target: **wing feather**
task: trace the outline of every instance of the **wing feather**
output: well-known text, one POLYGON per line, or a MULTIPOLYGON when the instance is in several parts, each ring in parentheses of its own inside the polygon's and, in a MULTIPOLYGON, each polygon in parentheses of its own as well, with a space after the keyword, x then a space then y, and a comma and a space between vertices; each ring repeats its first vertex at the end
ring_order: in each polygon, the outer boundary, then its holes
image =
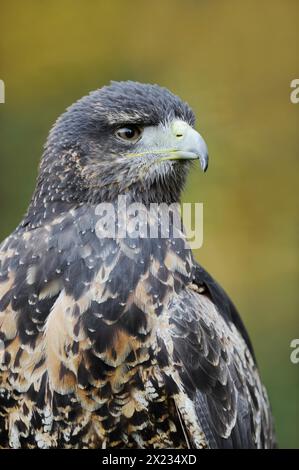
POLYGON ((269 402, 265 390, 262 385, 249 338, 236 310, 226 295, 202 268, 198 268, 195 278, 195 289, 192 284, 181 295, 174 298, 170 308, 170 325, 174 347, 173 358, 179 372, 181 382, 186 394, 192 401, 196 415, 210 447, 231 448, 259 448, 276 446, 269 402))

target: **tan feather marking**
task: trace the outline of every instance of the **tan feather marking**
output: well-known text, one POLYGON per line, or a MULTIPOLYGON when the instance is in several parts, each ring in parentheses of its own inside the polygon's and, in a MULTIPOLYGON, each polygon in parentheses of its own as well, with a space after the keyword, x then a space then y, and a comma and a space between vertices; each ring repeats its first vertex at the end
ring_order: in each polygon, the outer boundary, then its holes
POLYGON ((17 313, 9 306, 4 312, 0 313, 0 332, 4 334, 6 339, 9 340, 13 339, 17 334, 17 326, 16 319, 17 313))
MULTIPOLYGON (((50 384, 52 388, 61 393, 68 393, 72 391, 76 384, 76 377, 78 364, 78 360, 74 360, 73 355, 69 354, 74 340, 74 328, 78 319, 72 316, 72 312, 74 308, 75 302, 73 298, 66 295, 63 290, 55 303, 47 320, 44 333, 46 358, 50 384), (62 362, 69 371, 64 374, 60 374, 62 362)), ((75 340, 80 341, 80 352, 90 346, 89 341, 81 327, 75 340)), ((81 307, 85 307, 88 303, 81 300, 76 303, 81 307)))
POLYGON ((130 306, 134 303, 139 309, 146 313, 149 320, 150 316, 156 317, 155 310, 155 302, 152 296, 149 292, 150 292, 150 285, 147 281, 149 273, 150 272, 146 272, 141 278, 138 283, 134 291, 129 296, 127 302, 126 310, 129 310, 130 306))
POLYGON ((145 392, 136 389, 132 389, 131 396, 129 400, 125 405, 122 410, 124 415, 128 418, 131 418, 135 412, 138 412, 148 408, 148 401, 145 392))
POLYGON ((84 389, 77 387, 76 391, 76 395, 78 398, 81 404, 84 409, 89 411, 92 412, 100 408, 101 404, 93 399, 90 395, 90 392, 88 392, 84 389))
POLYGON ((62 281, 58 279, 57 279, 47 283, 45 287, 42 290, 39 295, 39 299, 42 300, 53 297, 59 293, 61 291, 62 287, 62 281))
MULTIPOLYGON (((21 347, 20 341, 18 337, 15 337, 13 341, 9 343, 5 350, 6 351, 11 355, 11 363, 13 362, 15 357, 17 353, 21 347)), ((1 365, 1 361, 0 363, 1 365)))
MULTIPOLYGON (((10 305, 2 312, 0 312, 0 331, 5 335, 6 339, 11 340, 16 336, 17 332, 16 317, 17 313, 12 309, 10 305)), ((14 282, 14 276, 10 275, 8 280, 1 284, 0 285, 0 300, 7 293, 10 291, 13 286, 14 282)))
POLYGON ((174 272, 178 272, 184 275, 184 276, 188 276, 188 274, 186 270, 186 265, 184 261, 177 255, 172 251, 168 251, 164 261, 165 265, 169 271, 174 272))
MULTIPOLYGON (((87 311, 90 306, 91 303, 90 292, 86 295, 78 299, 75 304, 76 305, 79 307, 80 314, 82 314, 86 311, 87 311)), ((70 296, 70 304, 73 300, 70 296)))
POLYGON ((105 441, 106 435, 106 431, 105 431, 101 422, 96 416, 92 415, 91 414, 92 425, 90 429, 90 433, 94 442, 94 448, 98 448, 102 446, 105 441))
POLYGON ((186 286, 187 288, 192 290, 196 292, 201 294, 205 292, 206 290, 207 289, 203 286, 199 286, 193 283, 191 283, 186 286))
POLYGON ((21 393, 26 392, 32 383, 38 384, 45 370, 45 364, 41 362, 44 354, 43 351, 42 337, 40 335, 39 341, 33 351, 28 352, 20 342, 19 337, 17 337, 6 347, 6 352, 10 354, 11 359, 8 371, 9 373, 9 382, 11 387, 21 393), (16 363, 16 358, 18 355, 18 363, 16 363), (36 366, 40 363, 39 367, 36 366))
POLYGON ((160 268, 161 268, 161 263, 156 259, 155 259, 151 262, 150 267, 150 271, 153 276, 158 277, 158 273, 160 268))
POLYGON ((136 403, 135 400, 131 399, 123 408, 122 411, 124 415, 126 418, 130 418, 134 415, 136 407, 136 403))
POLYGON ((130 370, 124 363, 116 368, 112 375, 111 374, 110 383, 111 387, 114 393, 120 393, 122 389, 125 383, 126 383, 130 380, 131 376, 135 374, 135 370, 130 370))
POLYGON ((73 391, 77 384, 77 378, 75 374, 70 369, 66 368, 68 367, 61 362, 60 365, 59 373, 60 387, 61 388, 65 391, 73 391))
POLYGON ((132 349, 140 347, 140 342, 134 341, 132 337, 131 337, 125 332, 121 330, 118 330, 115 335, 112 345, 103 352, 99 353, 93 352, 96 356, 101 358, 106 364, 113 367, 117 367, 123 363, 132 350, 132 349))
POLYGON ((112 295, 104 282, 100 281, 98 275, 95 280, 91 285, 89 290, 91 299, 97 301, 98 303, 105 302, 108 298, 112 297, 112 295))
POLYGON ((122 363, 132 350, 131 338, 130 337, 126 332, 119 330, 118 330, 113 342, 113 346, 112 346, 116 353, 117 359, 117 363, 114 365, 118 365, 122 363))

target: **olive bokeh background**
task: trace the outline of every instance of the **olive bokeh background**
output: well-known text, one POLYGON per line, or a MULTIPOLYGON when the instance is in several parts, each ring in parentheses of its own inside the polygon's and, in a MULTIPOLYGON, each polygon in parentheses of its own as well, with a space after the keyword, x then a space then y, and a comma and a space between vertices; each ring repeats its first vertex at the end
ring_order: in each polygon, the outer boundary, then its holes
POLYGON ((299 106, 290 102, 290 81, 299 77, 298 51, 299 47, 299 2, 295 0, 245 0, 241 1, 175 0, 113 0, 109 1, 79 0, 16 0, 1 3, 0 36, 0 77, 6 83, 6 103, 0 105, 0 236, 3 240, 20 221, 33 191, 39 159, 48 130, 65 107, 88 92, 113 80, 128 79, 156 83, 166 86, 189 102, 197 114, 197 127, 208 143, 210 154, 210 168, 204 176, 199 169, 192 170, 183 200, 204 202, 204 245, 196 254, 198 259, 223 285, 238 307, 251 335, 264 381, 268 389, 275 417, 280 447, 299 447, 299 366, 290 362, 290 341, 299 337, 298 302, 298 196, 299 106))

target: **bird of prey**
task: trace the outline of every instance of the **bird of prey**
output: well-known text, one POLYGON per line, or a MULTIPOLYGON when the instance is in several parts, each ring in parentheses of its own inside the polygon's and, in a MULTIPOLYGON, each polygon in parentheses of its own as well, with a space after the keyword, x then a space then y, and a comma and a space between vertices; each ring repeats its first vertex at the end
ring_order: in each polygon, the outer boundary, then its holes
MULTIPOLYGON (((197 158, 204 171, 208 164, 207 146, 195 128, 195 115, 188 105, 165 88, 129 81, 112 83, 91 93, 68 108, 51 130, 44 149, 36 188, 27 212, 19 226, 0 246, 0 448, 270 448, 275 446, 272 418, 266 391, 261 382, 250 340, 234 306, 224 291, 195 260, 182 231, 180 237, 170 230, 169 236, 133 236, 132 220, 127 220, 127 230, 123 236, 96 229, 103 217, 102 204, 115 208, 119 197, 124 195, 129 204, 140 204, 149 212, 152 204, 169 206, 178 203, 190 167, 197 158)), ((118 226, 127 216, 119 210, 114 222, 118 226)), ((161 225, 161 218, 149 218, 147 223, 161 225)))

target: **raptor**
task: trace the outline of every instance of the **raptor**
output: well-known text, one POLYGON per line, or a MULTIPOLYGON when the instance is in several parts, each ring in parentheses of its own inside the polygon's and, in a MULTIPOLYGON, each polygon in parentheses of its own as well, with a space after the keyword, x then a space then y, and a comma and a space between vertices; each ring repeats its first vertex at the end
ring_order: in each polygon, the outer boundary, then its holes
MULTIPOLYGON (((134 222, 126 220, 128 231, 125 237, 102 236, 96 228, 100 218, 99 204, 115 204, 120 195, 125 196, 130 204, 140 203, 148 211, 151 204, 178 204, 191 165, 198 160, 203 170, 207 170, 208 160, 207 146, 195 127, 194 113, 186 103, 163 87, 130 82, 113 82, 74 103, 57 121, 46 142, 35 191, 26 215, 18 227, 0 246, 0 448, 269 448, 275 446, 272 418, 266 391, 261 382, 251 343, 238 313, 225 292, 195 260, 182 231, 180 236, 158 237, 133 237, 134 222)), ((122 213, 114 221, 119 225, 122 213)))

